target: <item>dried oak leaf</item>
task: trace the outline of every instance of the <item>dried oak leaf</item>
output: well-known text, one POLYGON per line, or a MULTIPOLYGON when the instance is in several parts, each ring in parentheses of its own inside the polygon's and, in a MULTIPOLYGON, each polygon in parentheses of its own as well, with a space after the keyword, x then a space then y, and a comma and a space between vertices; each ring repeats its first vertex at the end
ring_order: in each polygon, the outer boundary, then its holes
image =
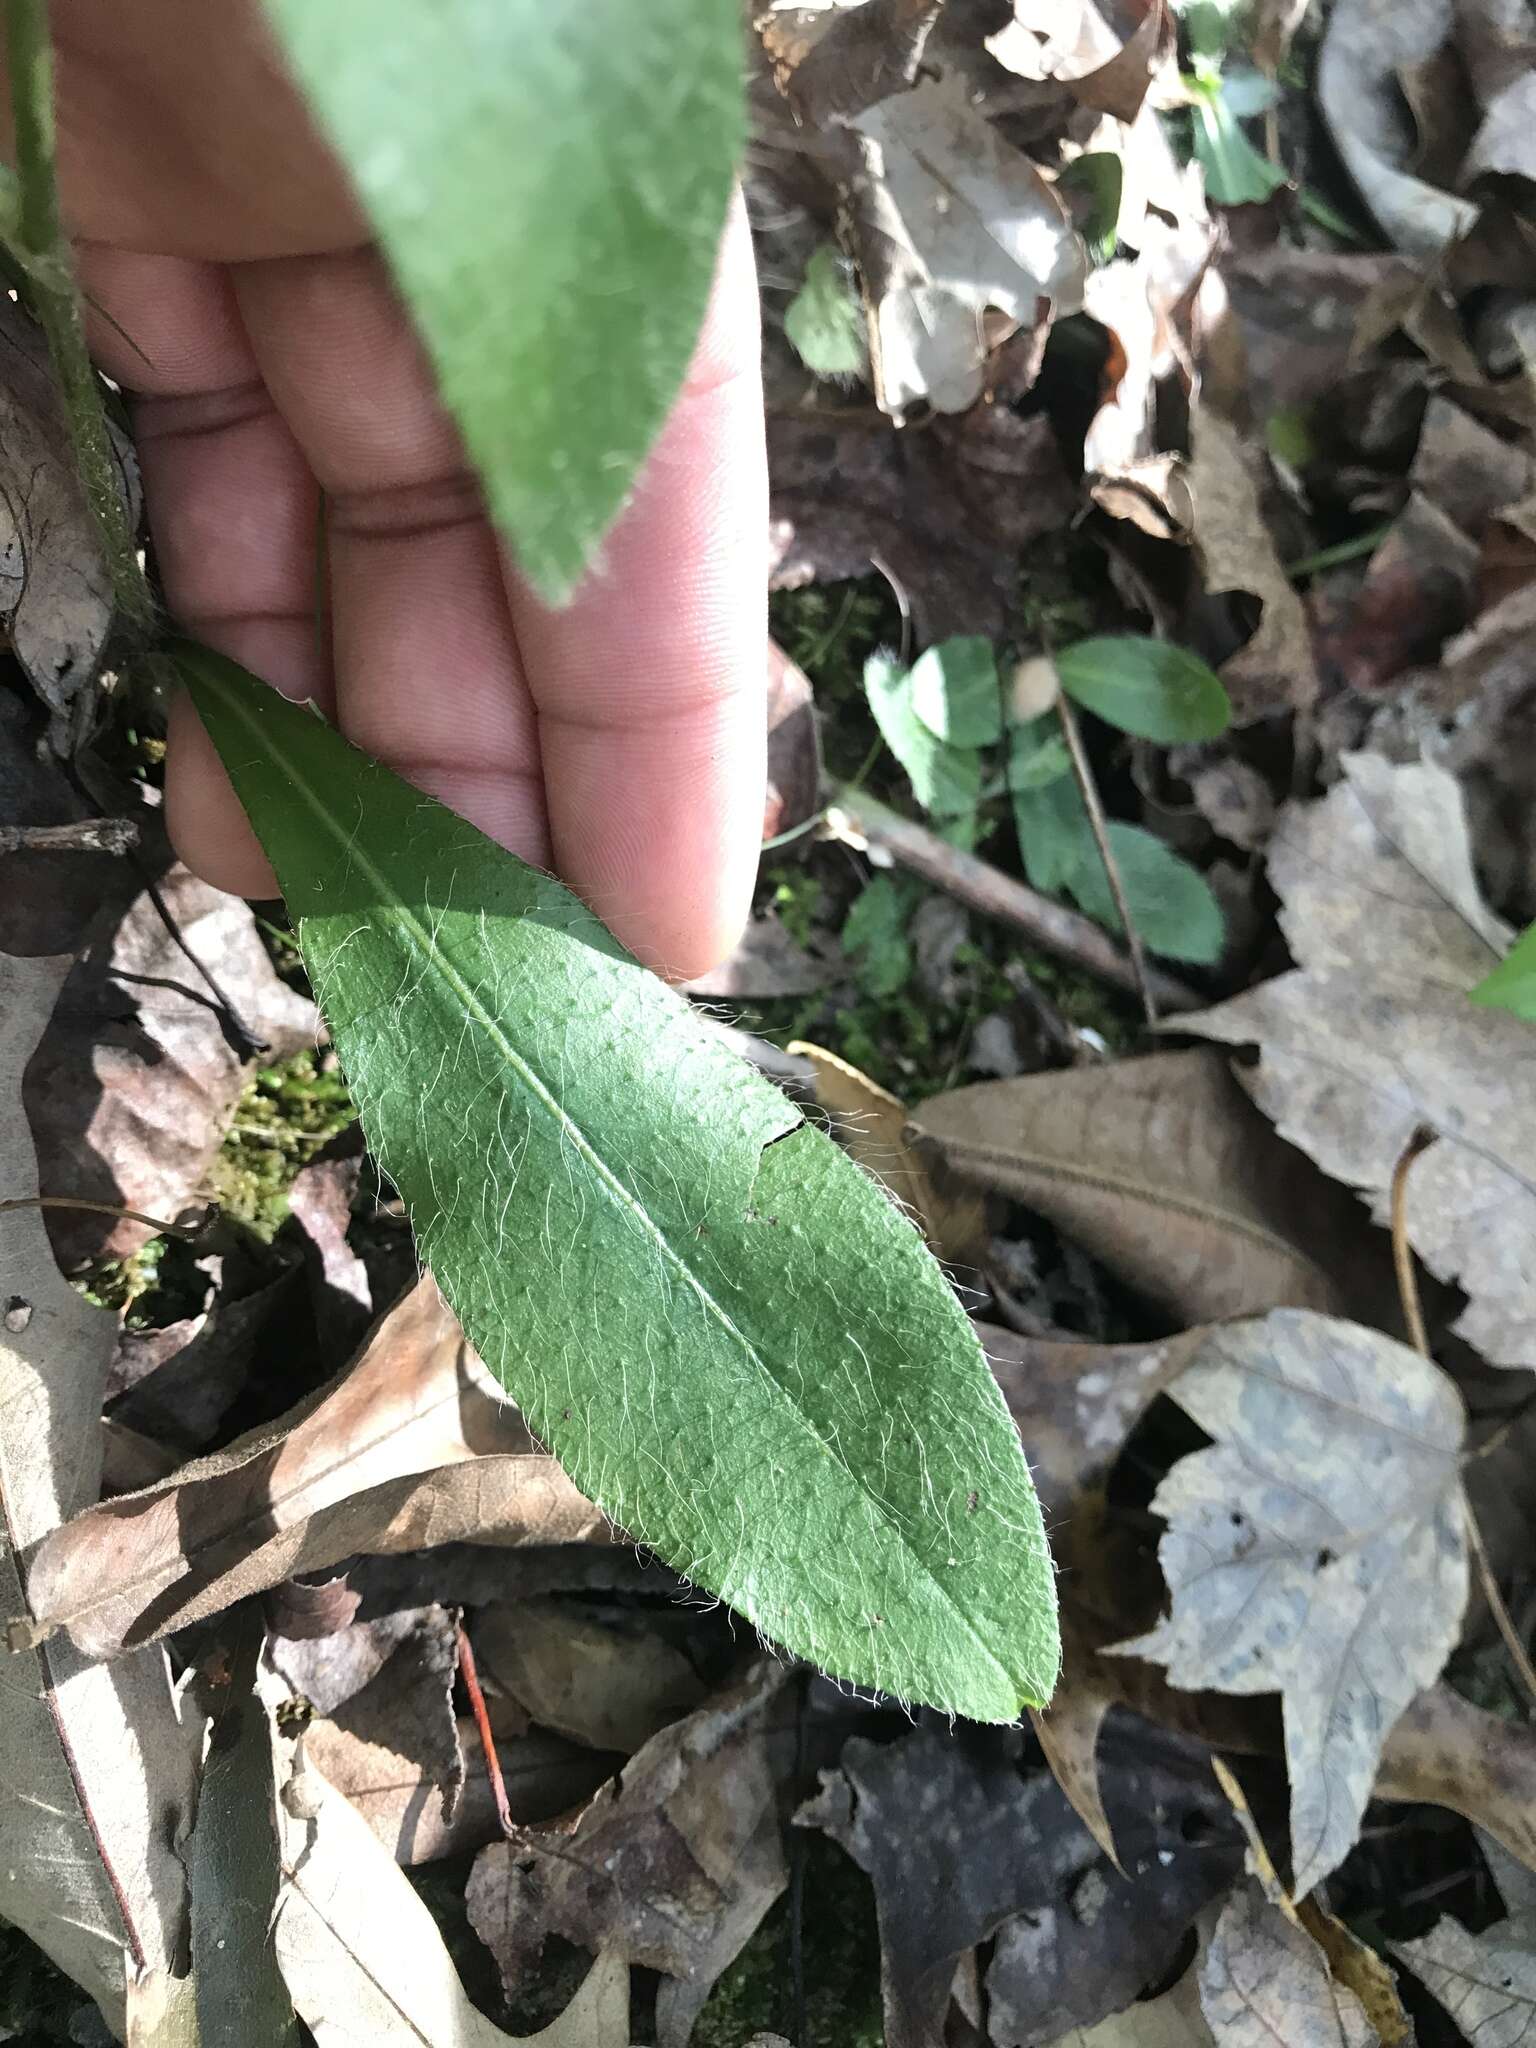
POLYGON ((593 1950, 608 1950, 663 1973, 656 2014, 659 2048, 682 2048, 714 1982, 743 1946, 788 1881, 781 1837, 780 1793, 794 1767, 794 1715, 780 1699, 789 1669, 766 1661, 742 1685, 661 1732, 592 1801, 571 1828, 542 1848, 537 1840, 492 1844, 476 1861, 465 1896, 470 1922, 491 1950, 509 1990, 527 1976, 552 1932, 593 1950))
POLYGON ((1201 2007, 1219 2048, 1269 2048, 1278 2040, 1290 2048, 1378 2048, 1378 2037, 1358 1996, 1333 1978, 1325 1954, 1315 1941, 1277 1906, 1268 1901, 1256 1883, 1238 1887, 1221 1912, 1200 1965, 1201 2007))
POLYGON ((1458 786, 1444 770, 1430 765, 1393 766, 1374 755, 1344 756, 1345 779, 1320 802, 1287 806, 1272 844, 1268 872, 1281 901, 1280 922, 1298 968, 1180 1025, 1206 1037, 1261 1047, 1260 1065, 1242 1079, 1283 1136, 1309 1153, 1326 1172, 1367 1196, 1378 1222, 1387 1222, 1392 1171, 1416 1131, 1428 1129, 1434 1141, 1412 1169, 1407 1188, 1407 1235, 1431 1272, 1469 1296, 1457 1330, 1495 1365, 1530 1365, 1536 1358, 1536 1190, 1529 1167, 1536 1154, 1536 1031, 1512 1014, 1471 1004, 1466 994, 1504 955, 1510 933, 1479 897, 1458 786))
MULTIPOLYGON (((0 1602, 23 1639, 6 1659, 0 1698, 0 1865, 7 1873, 4 1913, 95 1999, 120 2038, 155 2006, 174 2006, 190 1996, 180 1970, 187 1936, 187 1877, 175 1845, 191 1820, 201 1730, 193 1714, 177 1711, 163 1652, 148 1650, 111 1667, 93 1663, 63 1640, 27 1648, 19 1618, 35 1611, 23 1589, 21 1562, 60 1521, 96 1500, 101 1472, 100 1414, 114 1319, 88 1304, 59 1276, 38 1209, 0 1214, 0 1262, 9 1307, 0 1331, 0 1529, 0 1602)), ((68 960, 0 957, 0 1191, 8 1201, 35 1198, 38 1185, 32 1142, 21 1104, 21 1075, 69 968, 68 960)))
POLYGON ((1293 1890, 1301 1897, 1338 1865, 1353 1845, 1388 1731, 1417 1693, 1435 1681, 1457 1638, 1468 1589, 1467 1549, 1459 1466, 1464 1417, 1453 1383, 1426 1359, 1374 1331, 1304 1311, 1282 1310, 1214 1331, 1170 1392, 1215 1443, 1176 1462, 1152 1503, 1169 1525, 1158 1548, 1172 1611, 1155 1629, 1119 1648, 1163 1664, 1175 1685, 1243 1694, 1281 1693, 1291 1800, 1293 1890))
POLYGON ((979 1942, 995 1941, 985 1985, 992 2040, 998 2048, 1051 2040, 1128 2005, 1166 1970, 1191 1920, 1231 1882, 1242 1853, 1204 1758, 1153 1734, 1105 1766, 1132 1877, 1118 1873, 1075 1819, 1054 1779, 1022 1770, 1019 1732, 963 1729, 947 1735, 925 1726, 884 1747, 856 1736, 845 1744, 838 1769, 822 1772, 822 1790, 795 1818, 830 1834, 872 1877, 879 1921, 887 2048, 926 2048, 941 2039, 957 1965, 979 1942))
POLYGON ((412 1551, 460 1541, 496 1545, 608 1542, 609 1526, 529 1435, 521 1418, 469 1348, 429 1275, 379 1322, 354 1364, 290 1415, 136 1494, 121 1496, 79 1515, 44 1544, 34 1565, 34 1612, 40 1630, 62 1629, 91 1654, 109 1657, 300 1574, 318 1572, 355 1553, 412 1551))
POLYGON ((1359 1297, 1362 1264, 1369 1271, 1371 1252, 1349 1202, 1299 1153, 1273 1139, 1218 1060, 1197 1049, 963 1088, 923 1103, 911 1127, 921 1150, 963 1186, 1001 1194, 1023 1203, 1181 1321, 1193 1324, 1282 1305, 1338 1310, 1359 1297))

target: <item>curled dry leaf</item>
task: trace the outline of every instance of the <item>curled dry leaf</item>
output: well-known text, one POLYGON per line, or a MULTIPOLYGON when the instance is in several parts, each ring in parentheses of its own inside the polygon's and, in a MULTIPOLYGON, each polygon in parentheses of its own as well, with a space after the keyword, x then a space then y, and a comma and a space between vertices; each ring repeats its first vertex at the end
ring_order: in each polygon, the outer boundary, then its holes
MULTIPOLYGON (((301 1739, 297 1744, 272 1731, 278 1790, 276 1808, 280 1846, 280 1883, 272 1936, 281 1973, 297 2009, 321 2048, 490 2048, 519 2048, 469 2003, 429 1908, 360 1815, 324 1778, 301 1739)), ((611 1954, 599 1958, 566 2012, 522 2048, 629 2048, 628 1968, 611 1954)))
POLYGON ((1237 1889, 1222 1910, 1199 1968, 1202 2011, 1220 2048, 1269 2048, 1278 2040, 1290 2048, 1378 2048, 1378 2036, 1356 1994, 1334 1980, 1321 1947, 1251 1882, 1237 1889))
POLYGON ((1175 1463, 1152 1503, 1169 1524, 1159 1552, 1171 1599, 1170 1617, 1124 1650, 1163 1663, 1175 1685, 1245 1694, 1281 1692, 1290 1783, 1293 1889, 1301 1897, 1337 1866, 1354 1842, 1387 1733, 1417 1692, 1435 1681, 1457 1638, 1468 1590, 1467 1548, 1459 1468, 1464 1416, 1455 1387, 1431 1362, 1374 1331, 1302 1311, 1283 1310, 1215 1331, 1170 1391, 1215 1443, 1175 1463))
POLYGON ((1110 1797, 1129 1848, 1130 1879, 1115 1871, 1074 1817, 1050 1776, 1021 1770, 1022 1739, 1016 1731, 950 1737, 922 1727, 884 1747, 856 1736, 845 1744, 838 1769, 822 1772, 822 1790, 795 1818, 829 1834, 872 1876, 879 1919, 887 2048, 927 2048, 941 2038, 957 1965, 978 1943, 995 1940, 984 1984, 993 2040, 1002 2048, 1053 2040, 1075 2026, 1088 2026, 1129 2004, 1166 1970, 1189 1924, 1231 1882, 1242 1853, 1204 1758, 1155 1737, 1107 1766, 1110 1797))
POLYGON ((1457 1330, 1494 1364, 1529 1365, 1536 1356, 1536 1194, 1529 1167, 1536 1154, 1536 1032, 1518 1017, 1469 1003, 1465 995, 1501 958, 1511 935, 1479 897, 1458 787, 1446 771, 1430 765, 1395 766, 1361 753, 1344 758, 1345 779, 1319 803, 1287 806, 1272 845, 1268 872, 1281 901, 1281 925, 1299 968, 1183 1023, 1184 1028, 1238 1045, 1257 1041, 1263 1057, 1244 1083, 1284 1136, 1307 1151, 1327 1173, 1368 1195, 1377 1221, 1387 1221, 1392 1173, 1414 1133, 1427 1128, 1434 1140, 1408 1177, 1408 1237, 1431 1271, 1469 1296, 1457 1330))
POLYGON ((1324 118, 1345 164, 1391 244, 1414 258, 1429 261, 1474 224, 1479 209, 1471 201, 1426 183, 1406 169, 1412 150, 1412 130, 1403 102, 1399 75, 1436 57, 1449 38, 1455 13, 1450 0, 1342 0, 1331 11, 1318 65, 1317 94, 1324 118))
POLYGON ((1196 1049, 964 1088, 923 1103, 911 1127, 921 1147, 934 1150, 940 1167, 962 1184, 1020 1201, 1178 1319, 1192 1324, 1281 1305, 1337 1310, 1360 1293, 1360 1230, 1352 1204, 1291 1147, 1275 1142, 1219 1061, 1196 1049))
POLYGON ((665 1973, 656 2001, 659 2048, 682 2048, 713 1984, 745 1944, 787 1881, 781 1837, 780 1793, 794 1764, 794 1714, 781 1698, 788 1668, 764 1661, 743 1684, 658 1734, 557 1839, 493 1844, 477 1858, 465 1897, 471 1923, 491 1950, 509 1989, 525 1979, 551 1933, 665 1973))
POLYGON ((1026 156, 1009 145, 977 109, 959 76, 936 76, 870 107, 851 122, 861 141, 864 174, 853 193, 853 232, 870 299, 872 360, 880 405, 897 418, 922 399, 946 414, 967 410, 983 390, 987 352, 983 314, 995 308, 1026 329, 1079 308, 1085 264, 1082 246, 1060 199, 1026 156))
POLYGON ((429 1276, 381 1320, 358 1358, 344 1373, 290 1416, 140 1493, 120 1497, 82 1514, 45 1544, 34 1565, 34 1612, 41 1630, 66 1629, 78 1646, 105 1657, 212 1613, 295 1575, 320 1571, 352 1554, 410 1551, 458 1541, 505 1544, 610 1541, 608 1525, 540 1448, 469 1348, 429 1276))
MULTIPOLYGON (((68 756, 94 723, 93 691, 113 616, 111 584, 41 331, 9 292, 0 303, 0 613, 8 625, 11 647, 52 713, 54 751, 68 756)), ((137 463, 126 437, 112 429, 112 440, 131 526, 137 525, 140 501, 137 463)))
MULTIPOLYGON (((133 2002, 167 2005, 184 1996, 169 1973, 180 1966, 187 1935, 186 1873, 174 1845, 190 1821, 200 1729, 175 1710, 164 1654, 149 1650, 110 1668, 90 1663, 65 1641, 25 1648, 7 1657, 0 1695, 0 1868, 6 1869, 5 1914, 93 1997, 121 2036, 133 2002)), ((60 1277, 37 1209, 0 1214, 0 1259, 11 1310, 0 1332, 0 1497, 5 1541, 0 1550, 0 1595, 11 1618, 29 1613, 19 1565, 49 1530, 96 1498, 101 1468, 100 1412, 114 1319, 87 1303, 60 1277)), ((69 966, 68 960, 0 957, 0 1166, 6 1200, 31 1198, 39 1191, 31 1141, 21 1102, 21 1076, 69 966)))

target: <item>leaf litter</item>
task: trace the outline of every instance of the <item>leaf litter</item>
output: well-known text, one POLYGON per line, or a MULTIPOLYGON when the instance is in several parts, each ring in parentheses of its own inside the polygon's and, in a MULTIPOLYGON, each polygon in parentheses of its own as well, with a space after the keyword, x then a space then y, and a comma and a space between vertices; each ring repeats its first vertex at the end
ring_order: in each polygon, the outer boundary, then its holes
MULTIPOLYGON (((118 1216, 48 1210, 54 1251, 117 1305, 118 1323, 62 1292, 34 1211, 6 1215, 5 1355, 47 1458, 0 1443, 24 1573, 10 1599, 12 1658, 54 1723, 28 1727, 17 1771, 55 1810, 7 1831, 8 1909, 133 2041, 305 2022, 317 2040, 515 2040, 567 2006, 552 2042, 963 2044, 1394 2041, 1331 1945, 1362 1936, 1401 1972, 1421 2041, 1504 2043, 1529 2019, 1536 1731, 1469 1585, 1466 1500, 1506 1494, 1489 1561, 1526 1636, 1521 1374, 1536 1366, 1528 937, 1536 909, 1529 155, 1530 35, 1495 3, 1255 11, 871 0, 756 11, 749 195, 763 268, 776 617, 802 665, 774 662, 764 886, 743 952, 698 994, 937 1249, 1035 1473, 1061 1592, 1064 1664, 1051 1707, 1003 1731, 839 1694, 787 1659, 742 1675, 748 1631, 629 1545, 499 1390, 426 1279, 394 1186, 370 1157, 271 1174, 295 1219, 268 1245, 231 1220, 189 1249, 118 1216), (1118 852, 1148 840, 1221 898, 1226 940, 1187 957, 1203 1004, 1161 1040, 1141 1030, 1091 951, 1044 956, 992 913, 991 879, 1056 899, 1026 864, 1009 677, 1078 657, 1086 751, 1118 852), (833 1916, 806 1843, 841 1842, 879 1923, 856 2004, 823 2029, 814 1977, 833 1916), (848 785, 933 827, 920 882, 821 829, 848 785), (1394 1181, 1440 1365, 1404 1348, 1389 1229, 1394 1181), (1158 701, 1092 681, 1093 651, 1124 644, 1168 680, 1158 701), (1247 1836, 1211 1769, 1227 1757, 1254 1795, 1247 1836), (1241 1874, 1263 1836, 1277 1846, 1269 1894, 1241 1874), (872 656, 893 680, 878 722, 862 683, 872 656), (838 943, 856 901, 881 944, 838 943), (457 1651, 463 1621, 494 1759, 457 1651), (1345 167, 1316 145, 1309 95, 1345 167)), ((203 1196, 253 1066, 316 1040, 292 952, 157 851, 154 762, 97 676, 110 625, 42 399, 18 370, 5 402, 61 517, 10 493, 14 682, 0 701, 0 823, 77 826, 91 806, 132 815, 149 858, 3 851, 8 984, 38 1037, 5 1158, 36 1145, 42 1190, 166 1216, 203 1196)), ((1193 916, 1159 865, 1145 937, 1193 916)), ((1075 900, 1112 946, 1114 899, 1084 867, 1075 900)), ((639 1357, 615 1312, 595 1331, 605 1373, 639 1357)))

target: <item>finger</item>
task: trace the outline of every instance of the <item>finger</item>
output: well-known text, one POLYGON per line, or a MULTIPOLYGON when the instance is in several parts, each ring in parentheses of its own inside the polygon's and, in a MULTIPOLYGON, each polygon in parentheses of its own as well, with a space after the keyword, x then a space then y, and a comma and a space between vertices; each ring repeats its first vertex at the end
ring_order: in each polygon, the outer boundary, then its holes
MULTIPOLYGON (((170 610, 189 632, 246 665, 291 697, 331 702, 328 665, 316 622, 317 485, 293 436, 271 402, 239 318, 226 270, 189 260, 122 253, 95 246, 82 253, 82 280, 95 306, 91 336, 101 362, 134 394, 134 423, 157 562, 170 610)), ((277 893, 271 871, 199 721, 181 701, 171 711, 166 788, 167 822, 186 863, 217 886, 248 895, 277 893)))
POLYGON ((477 485, 437 395, 428 364, 376 253, 365 251, 329 258, 297 258, 248 266, 234 273, 239 304, 262 374, 327 495, 327 537, 339 724, 357 743, 525 857, 544 864, 549 857, 536 717, 524 677, 493 539, 477 485))
POLYGON ((767 505, 756 286, 744 210, 738 204, 726 235, 712 305, 683 394, 623 518, 569 608, 543 606, 514 570, 509 577, 518 642, 537 703, 553 851, 559 871, 642 958, 679 979, 701 973, 731 949, 745 920, 757 867, 764 799, 767 505))

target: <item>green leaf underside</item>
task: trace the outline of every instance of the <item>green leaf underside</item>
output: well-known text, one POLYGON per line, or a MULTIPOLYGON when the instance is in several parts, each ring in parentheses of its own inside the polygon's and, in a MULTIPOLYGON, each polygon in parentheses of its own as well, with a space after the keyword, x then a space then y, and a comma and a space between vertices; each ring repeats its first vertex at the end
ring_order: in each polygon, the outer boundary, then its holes
POLYGON ((998 740, 1002 731, 1001 688, 991 642, 975 635, 950 639, 925 651, 911 670, 911 702, 916 716, 936 739, 962 749, 982 748, 998 740))
POLYGON ((630 958, 578 899, 220 657, 188 648, 177 659, 283 885, 305 958, 375 1153, 406 1199, 423 1253, 475 1346, 582 1489, 638 1541, 747 1616, 771 1640, 847 1681, 986 1720, 1008 1720, 1049 1693, 1058 1661, 1053 1586, 1039 1512, 1015 1431, 965 1315, 914 1228, 827 1137, 802 1122, 783 1096, 701 1030, 686 1004, 630 958))
POLYGON ((1063 650, 1055 659, 1060 685, 1074 700, 1126 733, 1165 745, 1213 738, 1227 729, 1231 715, 1230 701, 1221 680, 1202 660, 1182 648, 1144 636, 1125 635, 1096 637, 1063 650))
POLYGON ((589 0, 579 7, 540 0, 440 0, 427 10, 405 0, 266 0, 266 13, 318 120, 345 164, 424 340, 492 511, 533 583, 551 600, 567 593, 622 504, 680 386, 703 317, 744 125, 743 48, 736 10, 719 0, 589 0))
POLYGON ((1504 961, 1470 991, 1473 1001, 1486 1006, 1502 1008, 1525 1020, 1536 1021, 1536 924, 1519 937, 1504 961))

